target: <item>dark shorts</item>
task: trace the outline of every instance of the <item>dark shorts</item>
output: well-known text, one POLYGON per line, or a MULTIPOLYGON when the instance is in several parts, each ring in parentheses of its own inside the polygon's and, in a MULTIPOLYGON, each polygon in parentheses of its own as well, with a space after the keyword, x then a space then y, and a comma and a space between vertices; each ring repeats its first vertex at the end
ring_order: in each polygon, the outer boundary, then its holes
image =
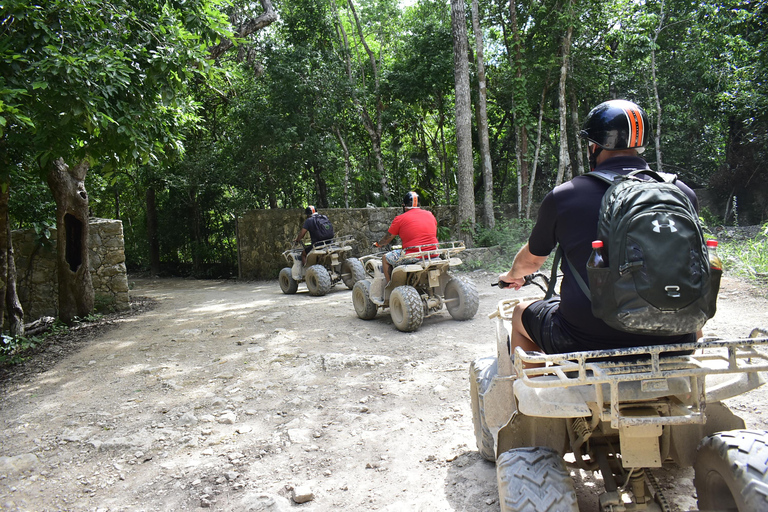
POLYGON ((554 297, 547 300, 541 300, 534 302, 526 308, 522 315, 521 320, 525 329, 533 341, 547 354, 573 352, 581 350, 574 341, 567 336, 560 327, 555 314, 559 307, 560 297, 554 297))
MULTIPOLYGON (((588 346, 573 339, 560 324, 560 317, 555 314, 558 310, 560 303, 560 297, 554 297, 547 300, 541 300, 534 302, 528 306, 521 316, 522 323, 529 336, 546 354, 554 354, 576 352, 588 350, 601 350, 613 348, 621 348, 621 345, 607 346, 588 346)), ((692 333, 675 339, 674 343, 692 343, 696 341, 696 334, 692 333)), ((655 345, 663 343, 662 339, 650 340, 646 343, 636 345, 655 345)), ((669 352, 668 355, 678 355, 687 354, 691 352, 669 352)), ((624 345, 625 348, 634 345, 624 345)))

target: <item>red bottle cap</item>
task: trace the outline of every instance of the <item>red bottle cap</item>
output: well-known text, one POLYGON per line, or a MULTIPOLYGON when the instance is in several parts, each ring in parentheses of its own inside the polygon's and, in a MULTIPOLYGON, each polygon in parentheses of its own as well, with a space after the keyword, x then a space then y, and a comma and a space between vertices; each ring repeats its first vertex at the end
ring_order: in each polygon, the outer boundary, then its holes
POLYGON ((602 248, 604 244, 603 245, 603 241, 599 240, 596 240, 592 242, 592 248, 595 249, 602 248))
POLYGON ((707 240, 706 242, 706 246, 715 248, 719 245, 718 244, 717 240, 707 240))

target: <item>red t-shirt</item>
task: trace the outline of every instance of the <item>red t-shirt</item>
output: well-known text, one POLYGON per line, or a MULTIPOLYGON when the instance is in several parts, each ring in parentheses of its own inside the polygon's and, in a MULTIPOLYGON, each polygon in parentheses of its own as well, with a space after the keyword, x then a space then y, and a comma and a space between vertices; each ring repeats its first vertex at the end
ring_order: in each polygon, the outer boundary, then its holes
MULTIPOLYGON (((396 216, 388 230, 390 234, 400 236, 403 248, 438 243, 437 234, 437 220, 431 212, 418 208, 412 208, 400 215, 396 216)), ((417 252, 419 249, 406 249, 406 253, 417 252)), ((425 247, 421 249, 436 249, 434 247, 425 247)))

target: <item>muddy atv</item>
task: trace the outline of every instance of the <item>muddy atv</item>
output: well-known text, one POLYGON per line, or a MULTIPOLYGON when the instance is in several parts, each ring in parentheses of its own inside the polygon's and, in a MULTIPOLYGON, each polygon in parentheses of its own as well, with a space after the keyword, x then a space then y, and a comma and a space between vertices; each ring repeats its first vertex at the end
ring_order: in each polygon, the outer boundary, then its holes
POLYGON ((393 269, 390 282, 385 284, 381 258, 384 253, 366 256, 362 258, 368 279, 358 281, 354 286, 352 297, 356 313, 362 319, 369 320, 375 317, 379 309, 389 309, 393 323, 399 331, 409 332, 417 330, 423 323, 424 318, 438 312, 444 305, 455 320, 467 320, 473 318, 479 307, 479 295, 473 283, 451 275, 450 269, 462 263, 456 255, 465 249, 463 242, 445 242, 435 245, 416 246, 416 251, 405 254, 393 269))
POLYGON ((703 339, 696 343, 550 355, 516 349, 513 359, 509 351, 513 308, 519 300, 502 300, 491 317, 496 319, 497 356, 481 358, 470 364, 470 390, 476 443, 481 456, 496 464, 501 512, 578 511, 577 499, 564 457, 572 468, 601 472, 606 490, 599 497, 600 511, 672 511, 651 471, 673 461, 680 467, 693 467, 699 508, 703 511, 768 511, 768 431, 746 430, 744 422, 720 402, 755 388, 765 382, 759 373, 768 370, 768 332, 756 328, 749 339, 703 339))
POLYGON ((359 259, 346 256, 352 249, 354 242, 353 236, 344 236, 316 244, 307 255, 306 265, 302 264, 303 245, 298 244, 282 253, 290 266, 282 269, 279 274, 279 284, 284 294, 292 294, 297 292, 299 283, 305 282, 310 295, 317 296, 325 295, 337 284, 341 281, 351 290, 356 282, 367 277, 362 263, 359 259))

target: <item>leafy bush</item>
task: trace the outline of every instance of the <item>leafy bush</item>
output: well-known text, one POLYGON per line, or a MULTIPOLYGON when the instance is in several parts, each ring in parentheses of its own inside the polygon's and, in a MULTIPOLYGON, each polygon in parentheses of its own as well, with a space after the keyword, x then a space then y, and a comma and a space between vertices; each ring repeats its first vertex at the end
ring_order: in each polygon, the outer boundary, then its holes
POLYGON ((750 239, 725 241, 719 245, 718 250, 720 256, 724 261, 725 269, 727 273, 748 278, 762 282, 768 282, 768 224, 764 224, 761 229, 759 234, 750 239))
POLYGON ((509 219, 499 221, 492 231, 478 224, 474 238, 475 245, 478 247, 486 247, 499 246, 503 249, 508 250, 513 250, 515 255, 519 248, 527 242, 533 223, 530 219, 509 219))

